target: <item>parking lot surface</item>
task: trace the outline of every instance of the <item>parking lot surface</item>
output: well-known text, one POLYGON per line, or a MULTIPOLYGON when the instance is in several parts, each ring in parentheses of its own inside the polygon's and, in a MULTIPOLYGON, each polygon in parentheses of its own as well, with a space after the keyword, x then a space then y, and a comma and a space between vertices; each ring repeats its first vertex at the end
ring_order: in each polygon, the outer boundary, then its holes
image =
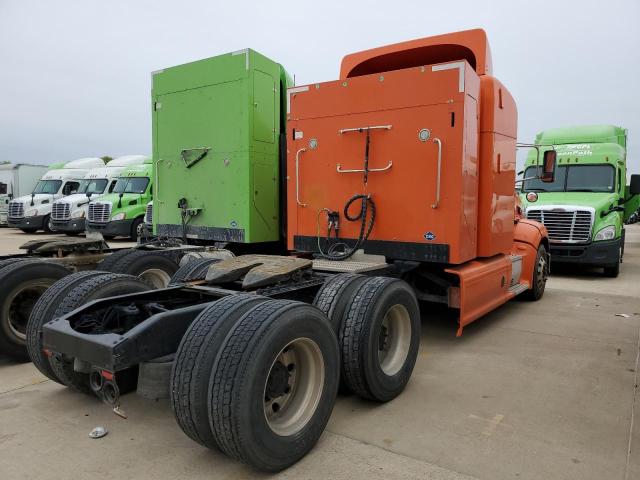
MULTIPOLYGON (((375 404, 350 396, 339 396, 328 428, 313 451, 299 463, 274 478, 335 479, 582 479, 640 479, 640 427, 633 425, 633 404, 638 414, 637 373, 640 350, 640 224, 628 226, 625 258, 618 279, 603 278, 598 271, 554 267, 544 298, 539 302, 513 301, 465 328, 462 338, 455 338, 456 324, 441 311, 424 306, 421 352, 412 378, 405 392, 389 404, 375 404)), ((0 479, 140 478, 243 479, 267 477, 191 441, 182 433, 173 418, 168 402, 150 402, 133 394, 123 397, 122 407, 129 418, 116 417, 106 405, 47 380, 30 364, 21 364, 0 356, 0 479), (93 441, 87 434, 97 425, 107 426, 109 435, 93 441)), ((0 254, 16 253, 18 244, 32 237, 4 228, 0 232, 0 254)))

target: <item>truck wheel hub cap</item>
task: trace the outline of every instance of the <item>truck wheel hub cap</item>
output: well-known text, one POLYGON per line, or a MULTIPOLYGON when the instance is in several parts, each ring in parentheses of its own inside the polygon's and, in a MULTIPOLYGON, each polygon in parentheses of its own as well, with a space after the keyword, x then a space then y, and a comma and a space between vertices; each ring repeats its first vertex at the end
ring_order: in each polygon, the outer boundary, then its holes
POLYGON ((323 389, 325 374, 324 358, 320 349, 316 342, 308 338, 298 338, 286 345, 274 359, 265 382, 263 398, 263 404, 265 420, 272 431, 280 436, 290 436, 304 428, 313 416, 319 404, 323 389))

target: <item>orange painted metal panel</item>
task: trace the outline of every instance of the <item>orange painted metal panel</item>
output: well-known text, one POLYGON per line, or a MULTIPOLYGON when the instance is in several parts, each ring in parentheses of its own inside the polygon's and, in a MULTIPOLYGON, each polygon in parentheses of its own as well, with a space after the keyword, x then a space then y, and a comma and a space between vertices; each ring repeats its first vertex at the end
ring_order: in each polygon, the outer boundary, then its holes
POLYGON ((514 99, 502 84, 493 77, 486 75, 481 78, 480 152, 480 180, 478 200, 478 256, 488 257, 501 253, 508 253, 513 241, 515 168, 516 158, 517 111, 514 99))
POLYGON ((341 79, 357 76, 383 72, 417 66, 442 63, 454 60, 466 60, 472 67, 478 75, 490 75, 492 71, 491 53, 486 33, 481 28, 451 33, 388 45, 351 54, 344 57, 342 62, 340 74, 341 79))
POLYGON ((461 265, 444 270, 459 277, 460 300, 459 313, 459 325, 457 336, 461 335, 465 326, 506 302, 514 296, 509 290, 509 286, 511 275, 512 263, 508 255, 497 255, 496 257, 473 260, 461 265))
MULTIPOLYGON (((310 85, 290 90, 288 126, 288 246, 295 248, 294 236, 316 237, 318 233, 318 214, 322 208, 341 212, 348 199, 355 194, 370 194, 376 205, 376 222, 369 240, 375 241, 449 245, 448 263, 459 264, 476 257, 478 189, 478 103, 481 80, 465 61, 433 66, 425 66, 310 85), (340 130, 371 126, 391 126, 387 129, 371 130, 369 169, 387 169, 370 173, 365 184, 363 173, 342 173, 337 169, 363 170, 366 132, 353 131, 340 134, 340 130), (436 202, 437 189, 438 145, 436 138, 442 143, 442 158, 439 202, 436 202), (428 128, 429 138, 422 142, 418 132, 428 128), (296 153, 300 160, 296 177, 296 153), (426 239, 430 232, 435 238, 426 239)), ((359 222, 348 222, 341 218, 341 238, 357 238, 360 228, 359 222)), ((320 218, 320 235, 326 235, 326 219, 320 218)))
POLYGON ((525 283, 530 287, 533 276, 533 272, 538 249, 541 244, 549 237, 545 226, 537 222, 523 219, 515 223, 514 236, 514 240, 511 251, 513 255, 522 255, 522 266, 520 283, 525 283))

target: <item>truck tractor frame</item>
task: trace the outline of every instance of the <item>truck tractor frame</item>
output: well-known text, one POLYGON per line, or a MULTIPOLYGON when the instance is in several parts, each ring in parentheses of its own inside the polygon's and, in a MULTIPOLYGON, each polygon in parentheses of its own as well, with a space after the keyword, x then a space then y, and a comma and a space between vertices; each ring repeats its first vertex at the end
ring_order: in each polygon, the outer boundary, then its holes
MULTIPOLYGON (((100 397, 123 416, 119 395, 136 388, 147 396, 154 381, 157 397, 168 396, 178 425, 191 439, 262 470, 275 472, 294 464, 314 446, 329 420, 339 385, 366 399, 386 403, 401 393, 409 382, 419 350, 421 322, 419 301, 439 302, 458 314, 457 336, 470 323, 520 294, 535 300, 542 298, 548 273, 548 238, 544 225, 520 217, 514 196, 517 107, 507 89, 491 75, 491 55, 484 30, 471 30, 392 45, 345 56, 339 80, 285 89, 289 78, 280 66, 249 49, 156 73, 153 92, 155 183, 153 222, 157 234, 199 242, 228 242, 239 256, 198 257, 197 252, 175 274, 169 287, 155 290, 129 275, 99 274, 84 279, 82 274, 54 286, 39 300, 29 320, 29 354, 42 373, 53 380, 100 397), (256 250, 285 240, 288 255, 256 254, 256 250), (229 118, 238 118, 245 122, 228 134, 229 118), (224 110, 215 103, 218 97, 226 100, 224 110)), ((544 181, 553 181, 555 161, 551 156, 543 169, 544 181)))

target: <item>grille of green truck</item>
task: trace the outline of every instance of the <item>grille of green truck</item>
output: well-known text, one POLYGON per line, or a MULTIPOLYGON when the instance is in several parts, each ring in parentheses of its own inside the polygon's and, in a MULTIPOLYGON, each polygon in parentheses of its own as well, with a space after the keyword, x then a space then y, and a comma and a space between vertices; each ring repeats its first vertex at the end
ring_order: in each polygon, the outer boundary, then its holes
POLYGON ((279 166, 282 99, 281 93, 286 89, 286 74, 280 65, 251 50, 244 50, 158 71, 153 76, 153 156, 155 164, 154 222, 158 236, 185 237, 198 240, 249 243, 278 241, 281 237, 280 229, 279 166))
POLYGON ((550 241, 558 243, 586 243, 590 241, 593 221, 593 212, 585 209, 571 209, 571 207, 551 207, 547 208, 528 208, 526 214, 527 218, 537 221, 545 225, 548 231, 550 241))

